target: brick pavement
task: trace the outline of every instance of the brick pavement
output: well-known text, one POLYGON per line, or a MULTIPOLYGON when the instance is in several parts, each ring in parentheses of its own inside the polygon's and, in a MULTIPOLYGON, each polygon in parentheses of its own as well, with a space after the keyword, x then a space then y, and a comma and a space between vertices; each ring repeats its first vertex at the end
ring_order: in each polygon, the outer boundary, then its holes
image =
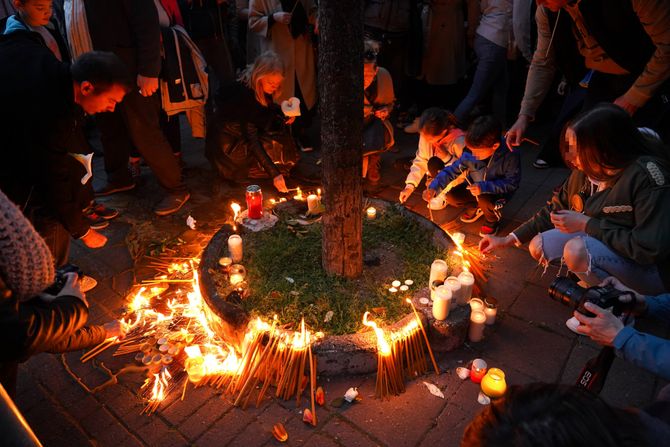
MULTIPOLYGON (((546 288, 555 272, 542 273, 525 250, 514 248, 500 253, 493 263, 487 291, 501 302, 497 324, 487 330, 485 340, 439 356, 442 376, 431 374, 409 383, 405 394, 385 402, 374 400, 374 376, 321 378, 329 402, 351 386, 359 386, 363 401, 345 408, 318 408, 319 425, 315 428, 305 425, 296 404, 267 398, 260 408, 241 409, 233 407, 228 397, 209 388, 189 389, 183 402, 175 391, 154 416, 140 416, 142 406, 137 396, 142 376, 124 376, 119 383, 94 395, 85 392, 65 371, 60 355, 38 354, 21 366, 17 403, 45 446, 221 446, 225 445, 258 446, 278 444, 269 433, 274 422, 283 422, 289 433, 288 445, 341 446, 371 446, 458 445, 462 431, 481 407, 476 401, 478 386, 455 377, 454 368, 476 357, 483 357, 492 365, 505 369, 508 384, 521 384, 539 380, 572 383, 586 360, 597 353, 596 345, 569 332, 563 325, 570 311, 547 297, 546 288), (430 395, 421 381, 433 382, 445 393, 445 400, 430 395)), ((194 197, 178 215, 158 219, 149 212, 160 191, 148 171, 144 172, 145 183, 139 190, 109 198, 106 202, 121 209, 125 214, 103 231, 110 239, 105 249, 90 251, 74 243, 71 259, 99 280, 99 286, 89 294, 92 323, 100 323, 119 315, 127 289, 146 273, 134 267, 125 239, 132 225, 147 219, 167 235, 184 235, 186 215, 192 214, 202 225, 215 227, 230 197, 241 199, 241 191, 219 186, 202 155, 204 143, 188 139, 185 145, 186 175, 194 197)), ((528 217, 550 197, 551 191, 566 176, 566 170, 554 169, 539 171, 532 168, 533 148, 523 148, 523 177, 521 189, 504 209, 505 229, 510 229, 528 217)), ((616 405, 642 405, 651 401, 661 384, 656 378, 628 364, 616 359, 602 395, 616 405)), ((379 195, 393 201, 403 185, 404 172, 392 167, 395 159, 413 154, 417 136, 398 135, 399 153, 385 154, 383 164, 384 180, 391 185, 379 195)), ((104 375, 90 364, 80 365, 78 352, 63 357, 85 383, 92 387, 104 381, 104 375)), ((417 192, 406 205, 424 215, 426 210, 417 192)), ((463 225, 469 241, 477 241, 478 224, 463 225)), ((103 175, 99 156, 95 161, 98 182, 103 175)), ((441 219, 455 220, 456 214, 447 212, 441 219)), ((306 157, 308 162, 318 156, 318 152, 306 157)))

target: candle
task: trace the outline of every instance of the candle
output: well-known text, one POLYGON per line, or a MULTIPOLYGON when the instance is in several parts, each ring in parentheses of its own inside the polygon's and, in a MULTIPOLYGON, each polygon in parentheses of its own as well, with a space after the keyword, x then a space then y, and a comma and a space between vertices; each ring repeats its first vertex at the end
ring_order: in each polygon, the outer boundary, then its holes
POLYGON ((409 286, 405 285, 401 285, 399 288, 400 291, 404 292, 408 290, 409 288, 409 286))
POLYGON ((486 325, 492 325, 495 323, 497 312, 497 299, 488 297, 490 298, 485 298, 484 303, 485 307, 484 308, 484 312, 487 318, 486 321, 486 325))
POLYGON ((394 287, 391 287, 387 290, 391 293, 395 293, 398 292, 398 289, 394 287))
POLYGON ((311 194, 307 196, 307 200, 308 212, 310 214, 315 214, 319 205, 319 198, 316 194, 311 194))
POLYGON ((473 286, 475 281, 473 274, 468 271, 463 271, 458 275, 458 279, 461 284, 462 290, 461 301, 457 304, 462 305, 466 304, 471 297, 472 293, 473 286))
POLYGON ((429 281, 429 287, 432 287, 435 281, 439 281, 444 282, 447 276, 448 267, 446 262, 441 259, 437 259, 432 262, 431 267, 429 281))
POLYGON ((410 286, 412 286, 414 282, 413 280, 409 279, 408 279, 404 281, 405 285, 410 286))
POLYGON ((471 311, 479 311, 484 312, 484 301, 479 298, 472 298, 469 300, 469 304, 471 308, 471 311))
POLYGON ((442 285, 437 287, 435 291, 435 295, 432 309, 433 315, 436 320, 444 320, 447 318, 449 311, 450 303, 452 296, 450 288, 446 285, 442 285))
POLYGON ((251 185, 247 187, 245 196, 246 200, 247 208, 247 214, 248 218, 253 219, 261 219, 263 215, 262 198, 262 193, 261 188, 257 185, 251 185))
POLYGON ((231 258, 229 257, 223 257, 219 259, 219 264, 226 273, 232 264, 233 262, 231 258))
POLYGON ((395 280, 392 282, 392 286, 397 288, 400 287, 401 283, 399 280, 395 280))
POLYGON ((373 207, 369 207, 366 211, 367 218, 371 220, 376 218, 376 209, 373 207))
POLYGON ((476 383, 480 383, 482 379, 486 373, 487 369, 487 363, 482 359, 475 359, 472 364, 470 372, 470 377, 472 382, 476 383))
POLYGON ((296 190, 296 195, 293 196, 294 200, 303 200, 303 196, 300 187, 297 187, 296 190))
POLYGON ((457 277, 453 276, 449 276, 445 281, 445 285, 446 285, 450 288, 452 293, 452 297, 450 305, 451 308, 454 308, 457 304, 461 304, 462 298, 462 294, 463 292, 462 287, 457 277))
POLYGON ((486 318, 485 314, 481 311, 472 311, 470 317, 470 322, 468 334, 469 340, 472 342, 479 342, 483 338, 483 334, 485 325, 486 318))
POLYGON ((486 395, 492 398, 497 398, 503 396, 506 391, 506 386, 505 375, 503 371, 497 368, 490 368, 481 381, 481 389, 486 395))
POLYGON ((451 235, 452 239, 456 245, 460 247, 464 242, 465 238, 465 234, 461 232, 456 232, 451 235))
POLYGON ((228 247, 230 256, 234 262, 240 262, 243 257, 243 242, 241 236, 235 234, 228 237, 228 247))
POLYGON ((229 277, 230 283, 234 286, 244 281, 246 276, 246 271, 245 267, 239 264, 235 264, 230 267, 229 273, 229 277))

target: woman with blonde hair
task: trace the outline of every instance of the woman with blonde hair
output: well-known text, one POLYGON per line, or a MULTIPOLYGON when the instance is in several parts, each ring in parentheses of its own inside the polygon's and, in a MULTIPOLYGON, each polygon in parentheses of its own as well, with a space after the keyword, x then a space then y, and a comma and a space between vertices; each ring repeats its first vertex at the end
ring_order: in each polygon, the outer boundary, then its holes
POLYGON ((208 119, 208 129, 206 145, 206 155, 223 179, 235 182, 244 182, 251 178, 271 178, 276 189, 281 192, 287 191, 284 177, 297 162, 298 155, 287 125, 295 119, 284 117, 279 106, 275 102, 280 96, 284 73, 283 64, 275 53, 269 51, 262 54, 242 72, 237 82, 223 86, 214 96, 214 111, 208 119))

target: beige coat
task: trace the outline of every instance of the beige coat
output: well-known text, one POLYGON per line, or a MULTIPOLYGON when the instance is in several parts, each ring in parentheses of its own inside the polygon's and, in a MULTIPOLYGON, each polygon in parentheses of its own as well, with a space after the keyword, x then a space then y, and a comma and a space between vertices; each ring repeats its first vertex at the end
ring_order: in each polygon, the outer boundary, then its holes
MULTIPOLYGON (((281 24, 276 22, 269 29, 268 24, 268 15, 282 11, 280 0, 250 0, 249 9, 249 29, 259 35, 261 51, 271 50, 277 53, 284 63, 284 80, 279 101, 295 96, 295 81, 297 77, 306 107, 310 110, 315 104, 317 99, 316 82, 316 70, 314 48, 308 35, 302 35, 295 39, 291 35, 288 25, 281 24)), ((316 9, 313 0, 300 0, 312 22, 316 16, 316 9)))

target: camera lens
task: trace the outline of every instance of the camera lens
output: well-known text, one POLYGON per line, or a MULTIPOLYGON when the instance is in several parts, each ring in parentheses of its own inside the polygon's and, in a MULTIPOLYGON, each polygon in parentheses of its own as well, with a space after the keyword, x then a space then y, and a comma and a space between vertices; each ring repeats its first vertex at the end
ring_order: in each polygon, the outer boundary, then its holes
POLYGON ((583 295, 586 290, 569 278, 563 277, 559 277, 554 280, 549 287, 549 296, 554 299, 567 305, 575 304, 579 303, 583 295))

